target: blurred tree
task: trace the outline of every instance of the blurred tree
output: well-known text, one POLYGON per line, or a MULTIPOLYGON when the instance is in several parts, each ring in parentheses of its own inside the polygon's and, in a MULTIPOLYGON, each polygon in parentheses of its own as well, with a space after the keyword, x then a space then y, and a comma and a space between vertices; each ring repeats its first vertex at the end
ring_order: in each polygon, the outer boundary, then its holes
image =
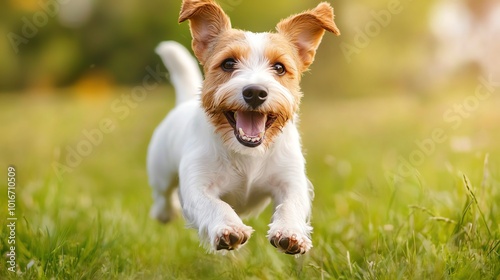
MULTIPOLYGON (((0 32, 7 40, 0 40, 0 92, 25 90, 36 91, 79 84, 92 84, 93 80, 102 85, 131 85, 141 83, 147 66, 155 67, 161 63, 153 50, 159 42, 165 40, 175 40, 189 47, 191 39, 187 24, 178 24, 177 20, 182 0, 125 1, 113 0, 5 0, 0 5, 0 32)), ((335 9, 337 23, 342 33, 342 37, 326 36, 313 65, 314 84, 304 83, 305 88, 315 88, 318 96, 345 96, 373 94, 374 89, 369 93, 363 93, 367 88, 366 83, 380 85, 389 84, 394 77, 400 74, 407 61, 415 60, 414 42, 422 39, 426 25, 425 14, 428 3, 400 0, 405 10, 392 18, 390 24, 381 28, 380 35, 372 38, 369 47, 365 48, 349 62, 340 47, 343 42, 353 44, 357 29, 364 29, 373 19, 373 13, 386 8, 389 2, 399 0, 375 0, 356 3, 344 0, 330 0, 335 9), (321 89, 330 89, 335 84, 335 92, 325 92, 321 89), (365 83, 358 83, 361 76, 365 83)), ((281 19, 315 6, 321 0, 280 0, 276 1, 256 0, 217 0, 230 16, 234 27, 257 32, 274 30, 276 23, 281 19)))
MULTIPOLYGON (((127 1, 109 0, 98 1, 88 0, 30 0, 20 1, 8 0, 0 12, 2 19, 0 29, 7 39, 0 44, 0 91, 27 89, 35 90, 70 85, 80 80, 98 76, 110 83, 123 84, 135 84, 140 82, 145 74, 145 67, 158 64, 159 60, 154 52, 155 47, 161 40, 176 40, 188 46, 191 40, 187 24, 178 25, 177 20, 181 1, 147 1, 131 0, 127 1)), ((261 9, 259 1, 231 0, 218 1, 233 19, 235 27, 256 31, 271 31, 279 19, 313 6, 304 1, 284 1, 266 2, 267 9, 261 9)))

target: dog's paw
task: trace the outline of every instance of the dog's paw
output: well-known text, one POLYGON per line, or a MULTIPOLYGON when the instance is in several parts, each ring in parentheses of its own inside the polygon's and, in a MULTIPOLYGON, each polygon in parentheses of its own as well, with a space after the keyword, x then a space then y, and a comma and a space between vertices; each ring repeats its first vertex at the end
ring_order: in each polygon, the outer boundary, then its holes
POLYGON ((165 200, 166 199, 158 199, 153 205, 150 210, 150 217, 157 220, 162 223, 167 223, 176 218, 179 216, 178 210, 172 206, 167 204, 165 200))
POLYGON ((293 255, 306 253, 312 246, 311 240, 307 237, 297 233, 293 233, 292 231, 278 231, 268 235, 270 243, 280 251, 289 254, 293 255))
POLYGON ((150 212, 150 217, 157 220, 162 223, 167 223, 171 221, 175 216, 164 204, 160 203, 156 203, 151 207, 150 212))
POLYGON ((245 244, 249 239, 252 232, 251 228, 247 226, 241 227, 228 227, 223 229, 219 231, 215 240, 214 246, 217 251, 222 250, 234 250, 245 244))

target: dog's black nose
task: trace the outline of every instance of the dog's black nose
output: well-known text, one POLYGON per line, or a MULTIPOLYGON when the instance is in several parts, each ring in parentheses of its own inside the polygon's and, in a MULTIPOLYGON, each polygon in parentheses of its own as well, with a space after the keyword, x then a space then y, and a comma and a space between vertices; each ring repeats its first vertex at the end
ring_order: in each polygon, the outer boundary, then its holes
POLYGON ((267 89, 262 86, 256 85, 252 85, 245 87, 243 90, 243 95, 245 102, 249 105, 254 109, 258 107, 265 102, 268 96, 268 94, 267 89))

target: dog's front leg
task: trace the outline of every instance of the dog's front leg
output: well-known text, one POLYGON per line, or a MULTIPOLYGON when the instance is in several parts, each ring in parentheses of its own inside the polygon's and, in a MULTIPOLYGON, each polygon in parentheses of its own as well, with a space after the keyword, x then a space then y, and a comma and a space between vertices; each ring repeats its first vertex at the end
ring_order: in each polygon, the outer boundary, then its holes
POLYGON ((312 246, 310 235, 312 230, 309 222, 312 194, 312 187, 305 174, 296 178, 292 181, 290 177, 279 182, 274 195, 274 199, 276 207, 268 233, 268 238, 271 244, 283 252, 289 254, 303 254, 309 250, 312 246))
POLYGON ((220 199, 220 183, 225 180, 222 178, 223 174, 217 174, 213 172, 205 172, 191 166, 181 174, 180 190, 182 210, 185 218, 189 226, 198 229, 200 239, 210 244, 211 250, 234 250, 246 243, 253 231, 251 227, 245 225, 229 204, 220 199))

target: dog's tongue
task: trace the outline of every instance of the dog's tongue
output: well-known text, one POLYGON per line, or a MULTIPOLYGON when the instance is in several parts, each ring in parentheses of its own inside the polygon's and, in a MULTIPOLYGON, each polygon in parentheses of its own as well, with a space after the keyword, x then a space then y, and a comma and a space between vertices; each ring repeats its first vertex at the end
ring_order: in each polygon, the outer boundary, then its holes
POLYGON ((249 112, 237 111, 236 126, 238 130, 241 128, 246 136, 257 137, 261 133, 265 132, 266 119, 266 115, 256 112, 249 112))

